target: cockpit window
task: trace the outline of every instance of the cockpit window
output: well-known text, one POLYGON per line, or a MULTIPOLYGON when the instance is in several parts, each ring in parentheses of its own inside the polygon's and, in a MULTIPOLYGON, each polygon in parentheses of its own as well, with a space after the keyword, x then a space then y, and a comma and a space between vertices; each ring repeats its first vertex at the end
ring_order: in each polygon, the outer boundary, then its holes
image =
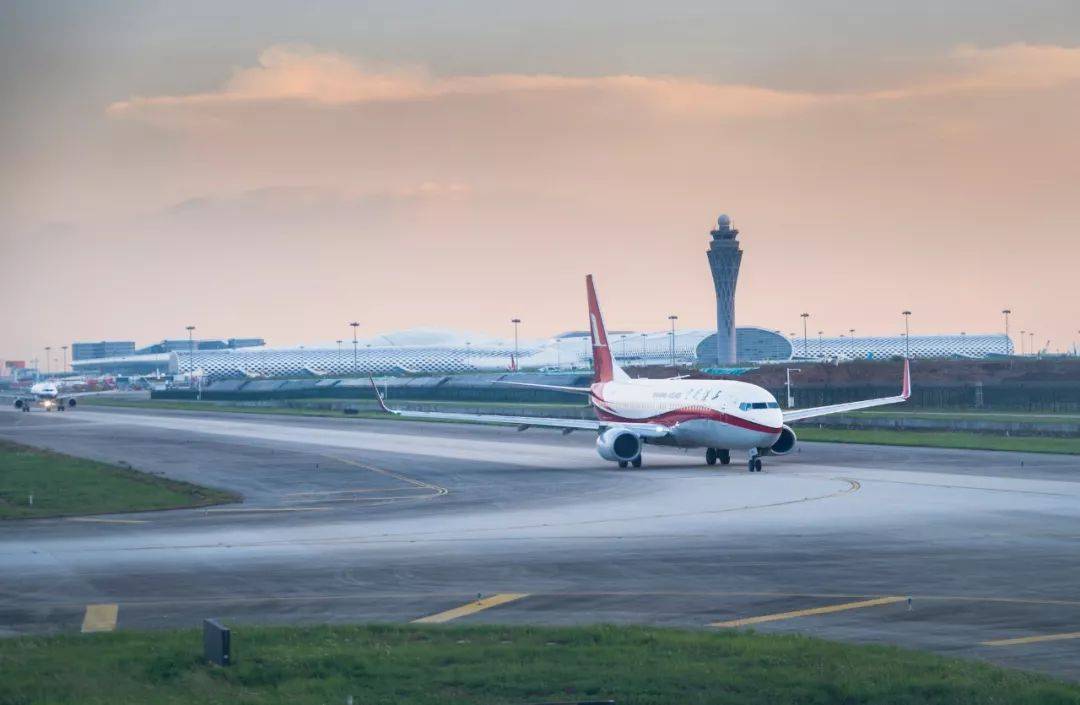
POLYGON ((768 404, 765 402, 756 402, 752 404, 752 408, 757 409, 764 409, 768 408, 768 404))
POLYGON ((768 408, 773 409, 779 409, 780 405, 776 402, 768 402, 768 408))
POLYGON ((751 404, 746 402, 744 402, 739 405, 740 410, 745 411, 750 409, 751 408, 751 404))

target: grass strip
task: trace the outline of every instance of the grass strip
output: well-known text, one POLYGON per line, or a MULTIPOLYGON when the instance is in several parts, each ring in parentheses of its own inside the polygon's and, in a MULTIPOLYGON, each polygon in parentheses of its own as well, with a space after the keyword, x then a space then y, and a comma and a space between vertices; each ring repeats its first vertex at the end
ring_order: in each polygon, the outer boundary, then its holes
POLYGON ((201 634, 195 630, 31 637, 0 640, 0 703, 78 702, 87 705, 202 703, 348 703, 383 704, 503 704, 606 699, 639 705, 719 703, 734 705, 857 703, 861 705, 950 705, 992 703, 1055 705, 1080 703, 1080 686, 1038 675, 892 647, 839 644, 805 636, 604 626, 561 628, 484 626, 438 627, 376 625, 372 626, 244 627, 232 629, 234 665, 222 669, 201 661, 201 634))
POLYGON ((871 429, 836 429, 797 425, 794 429, 800 441, 941 448, 1062 454, 1080 454, 1080 438, 1037 436, 1011 436, 955 431, 927 431, 871 429))
POLYGON ((148 474, 133 469, 70 456, 0 440, 0 519, 14 519, 85 515, 194 507, 237 501, 239 497, 232 493, 148 474))

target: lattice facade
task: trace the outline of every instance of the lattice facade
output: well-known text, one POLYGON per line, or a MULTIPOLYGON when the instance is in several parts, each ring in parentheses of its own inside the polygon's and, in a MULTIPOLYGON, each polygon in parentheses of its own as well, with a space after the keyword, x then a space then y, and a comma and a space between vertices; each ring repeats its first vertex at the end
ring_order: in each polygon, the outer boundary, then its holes
POLYGON ((947 335, 911 336, 908 345, 904 336, 886 337, 845 337, 825 338, 809 337, 806 341, 799 337, 790 338, 794 356, 802 358, 879 359, 905 355, 908 349, 912 358, 940 358, 947 357, 984 358, 993 355, 1012 355, 1014 350, 1011 340, 1003 334, 947 335))

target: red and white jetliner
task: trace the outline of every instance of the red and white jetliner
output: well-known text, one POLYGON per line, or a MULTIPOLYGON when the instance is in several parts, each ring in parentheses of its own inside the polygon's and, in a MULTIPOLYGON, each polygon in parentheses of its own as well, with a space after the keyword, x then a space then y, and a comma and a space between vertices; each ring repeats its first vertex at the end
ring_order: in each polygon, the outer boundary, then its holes
POLYGON ((785 455, 793 451, 797 442, 796 433, 785 423, 836 413, 903 402, 909 398, 911 386, 908 360, 904 361, 902 389, 900 395, 811 408, 783 410, 767 389, 748 383, 728 380, 652 379, 632 379, 613 360, 591 274, 586 280, 595 375, 589 388, 506 382, 513 385, 562 391, 587 395, 597 417, 593 420, 393 410, 387 407, 374 382, 375 394, 383 411, 407 418, 455 420, 517 426, 521 431, 531 427, 554 427, 564 431, 583 430, 597 431, 597 452, 606 460, 617 462, 620 467, 641 467, 644 444, 704 448, 706 464, 729 464, 731 450, 748 451, 748 471, 762 471, 761 455, 785 455))

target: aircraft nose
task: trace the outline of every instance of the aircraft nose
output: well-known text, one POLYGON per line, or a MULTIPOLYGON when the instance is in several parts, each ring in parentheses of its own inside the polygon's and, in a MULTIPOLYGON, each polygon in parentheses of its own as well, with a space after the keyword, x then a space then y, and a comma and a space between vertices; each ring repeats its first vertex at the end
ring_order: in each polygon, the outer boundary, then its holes
POLYGON ((783 410, 776 409, 771 411, 773 412, 770 415, 770 424, 776 428, 781 428, 784 424, 783 410))

